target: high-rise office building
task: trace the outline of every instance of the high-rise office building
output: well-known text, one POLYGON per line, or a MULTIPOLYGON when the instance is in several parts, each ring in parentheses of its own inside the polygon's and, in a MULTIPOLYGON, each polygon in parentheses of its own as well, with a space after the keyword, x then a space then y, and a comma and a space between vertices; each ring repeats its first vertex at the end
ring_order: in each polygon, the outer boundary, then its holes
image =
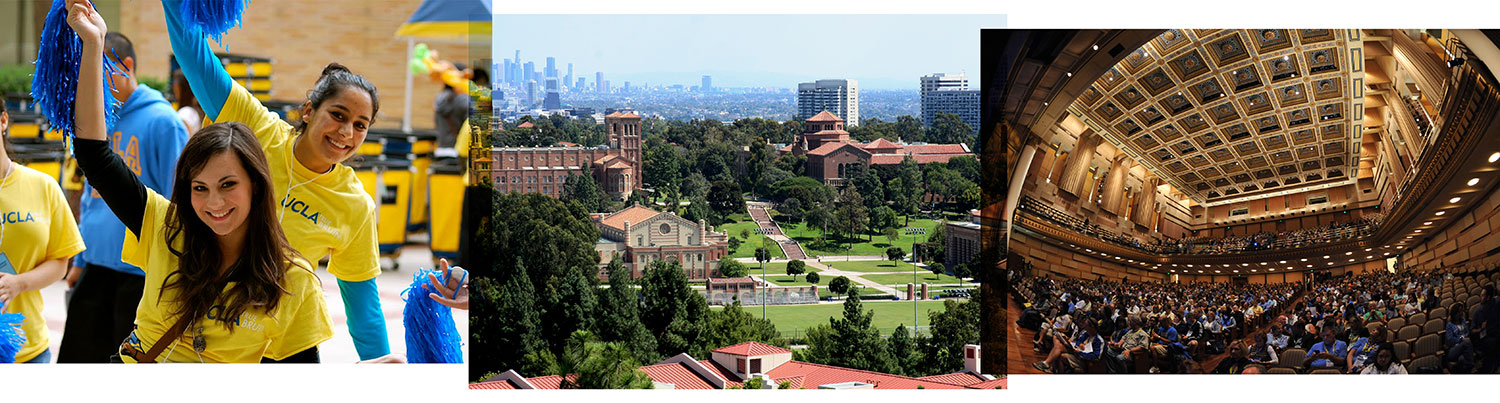
POLYGON ((545 97, 543 103, 543 109, 550 110, 558 110, 563 108, 560 100, 560 85, 558 77, 548 77, 545 82, 545 97))
POLYGON ((603 80, 600 89, 601 87, 601 93, 610 93, 612 92, 612 88, 611 84, 609 80, 603 80))
POLYGON ((603 72, 596 72, 595 89, 595 93, 607 93, 606 86, 607 84, 603 77, 603 72))
POLYGON ((558 76, 554 57, 546 57, 546 64, 544 74, 545 74, 544 78, 554 78, 558 76))
POLYGON ((629 81, 625 81, 623 86, 622 89, 622 94, 629 94, 631 89, 631 86, 629 81))
POLYGON ((534 81, 538 79, 535 75, 535 67, 534 62, 528 62, 524 63, 522 81, 525 82, 530 81, 534 81))
POLYGON ((980 91, 976 89, 972 90, 968 88, 968 80, 964 74, 954 74, 937 73, 930 75, 922 76, 920 80, 921 114, 921 121, 924 126, 932 126, 938 112, 950 113, 957 115, 977 133, 980 121, 980 91))
POLYGON ((567 74, 564 79, 561 83, 564 86, 571 86, 573 83, 573 64, 568 62, 568 70, 567 74))
POLYGON ((511 63, 512 63, 511 59, 503 59, 503 70, 497 67, 498 75, 501 78, 500 83, 509 84, 513 80, 512 74, 511 63))
POLYGON ((579 91, 583 91, 583 89, 587 87, 585 87, 585 77, 579 77, 576 79, 576 83, 573 88, 579 91))
POLYGON ((536 92, 537 82, 534 80, 528 80, 525 85, 526 89, 526 103, 525 108, 529 109, 536 104, 536 92))
POLYGON ((712 92, 711 75, 703 75, 702 77, 700 89, 701 91, 706 93, 708 92, 712 92))
POLYGON ((807 119, 823 111, 827 111, 846 121, 846 126, 855 126, 859 120, 859 96, 857 80, 849 79, 825 79, 806 83, 799 83, 797 101, 798 119, 807 119))

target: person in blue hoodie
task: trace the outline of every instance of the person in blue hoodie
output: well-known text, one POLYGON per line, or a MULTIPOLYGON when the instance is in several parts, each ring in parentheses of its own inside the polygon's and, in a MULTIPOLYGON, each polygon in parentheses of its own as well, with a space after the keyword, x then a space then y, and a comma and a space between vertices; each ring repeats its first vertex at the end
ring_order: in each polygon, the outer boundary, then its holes
MULTIPOLYGON (((85 185, 79 224, 87 249, 75 259, 67 281, 73 292, 68 304, 64 335, 59 348, 58 363, 106 363, 133 329, 136 311, 143 292, 144 273, 140 268, 121 262, 121 252, 127 229, 90 185, 85 185)), ((159 91, 137 82, 135 53, 132 42, 123 35, 110 31, 105 39, 107 57, 121 68, 124 73, 109 73, 113 96, 122 103, 115 124, 107 129, 111 145, 146 187, 169 198, 175 165, 188 139, 188 132, 180 117, 159 91)))

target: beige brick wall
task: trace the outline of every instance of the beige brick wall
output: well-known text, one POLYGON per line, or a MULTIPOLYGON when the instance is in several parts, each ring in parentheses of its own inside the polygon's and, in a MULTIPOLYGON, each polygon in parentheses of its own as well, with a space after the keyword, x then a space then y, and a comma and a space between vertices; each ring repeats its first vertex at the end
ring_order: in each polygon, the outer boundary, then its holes
MULTIPOLYGON (((224 38, 228 49, 213 44, 216 51, 273 59, 271 100, 302 101, 325 65, 330 62, 339 62, 372 81, 379 91, 381 106, 375 127, 399 128, 401 123, 407 49, 405 40, 394 37, 396 30, 420 4, 422 0, 254 0, 245 13, 243 28, 232 29, 224 38)), ((127 1, 121 9, 119 23, 111 22, 111 29, 125 34, 134 41, 138 57, 138 68, 142 75, 166 78, 169 70, 170 46, 160 2, 153 0, 127 1)), ((434 127, 432 103, 442 86, 424 77, 417 77, 414 83, 412 116, 414 129, 434 127)), ((467 44, 428 44, 446 60, 468 63, 472 57, 488 57, 488 44, 479 46, 486 54, 470 54, 467 44)))

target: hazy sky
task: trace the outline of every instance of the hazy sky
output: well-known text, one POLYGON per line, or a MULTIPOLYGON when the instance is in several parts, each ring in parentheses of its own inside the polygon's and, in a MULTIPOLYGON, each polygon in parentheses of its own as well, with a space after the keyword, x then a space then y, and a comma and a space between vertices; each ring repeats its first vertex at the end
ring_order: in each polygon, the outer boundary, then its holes
POLYGON ((919 76, 938 72, 967 73, 972 88, 977 88, 981 28, 1005 27, 1004 15, 496 15, 494 24, 496 64, 520 51, 522 61, 533 61, 540 73, 548 56, 556 57, 560 76, 566 74, 567 63, 574 63, 575 74, 593 82, 595 71, 602 71, 615 87, 624 82, 697 85, 702 74, 712 74, 715 87, 768 86, 794 88, 798 82, 821 78, 851 78, 859 80, 862 89, 917 89, 919 76))

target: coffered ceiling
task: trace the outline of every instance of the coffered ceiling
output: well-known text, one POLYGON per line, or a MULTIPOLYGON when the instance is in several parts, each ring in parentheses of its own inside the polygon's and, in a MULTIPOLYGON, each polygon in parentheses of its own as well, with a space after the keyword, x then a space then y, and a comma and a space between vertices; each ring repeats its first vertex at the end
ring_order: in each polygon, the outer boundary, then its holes
POLYGON ((1070 113, 1196 202, 1210 204, 1227 199, 1349 180, 1355 173, 1363 111, 1363 48, 1359 30, 1304 29, 1197 30, 1169 29, 1130 54, 1093 83, 1068 107, 1070 113))

